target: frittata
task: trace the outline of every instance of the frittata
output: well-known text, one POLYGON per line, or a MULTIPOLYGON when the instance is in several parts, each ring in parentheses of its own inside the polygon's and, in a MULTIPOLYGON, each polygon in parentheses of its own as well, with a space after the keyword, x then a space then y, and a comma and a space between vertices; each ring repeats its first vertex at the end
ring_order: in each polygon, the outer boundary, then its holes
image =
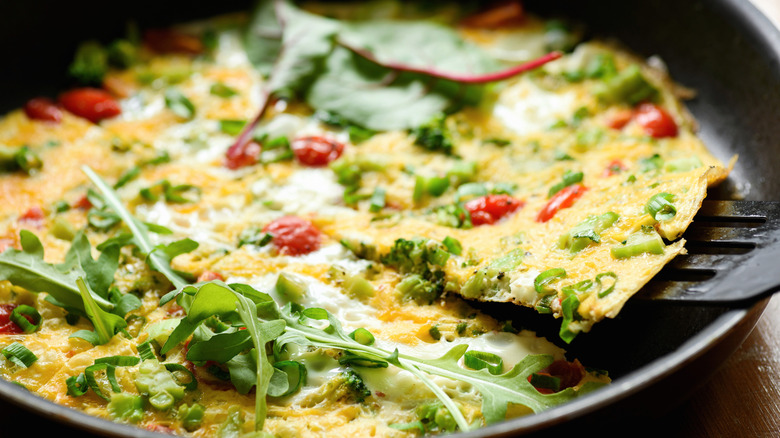
POLYGON ((614 43, 582 41, 579 24, 532 16, 517 1, 479 8, 390 2, 298 4, 262 1, 253 11, 165 29, 132 29, 126 37, 109 42, 89 41, 79 47, 68 73, 81 84, 54 98, 37 97, 0 119, 0 247, 0 375, 47 399, 110 420, 183 436, 407 436, 467 430, 543 410, 579 397, 609 382, 608 372, 585 367, 555 344, 523 328, 523 320, 501 321, 474 309, 473 300, 513 303, 561 319, 560 339, 569 344, 602 319, 615 317, 629 298, 685 248, 683 236, 711 186, 726 178, 730 169, 707 151, 681 101, 691 92, 670 80, 660 59, 642 60, 614 43))

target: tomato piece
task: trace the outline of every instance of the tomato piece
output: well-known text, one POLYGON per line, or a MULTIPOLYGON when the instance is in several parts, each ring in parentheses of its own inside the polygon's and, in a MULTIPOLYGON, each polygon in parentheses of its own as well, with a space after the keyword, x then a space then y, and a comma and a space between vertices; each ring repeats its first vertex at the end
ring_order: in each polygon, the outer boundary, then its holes
POLYGON ((559 210, 571 207, 577 199, 581 197, 587 189, 586 187, 580 184, 573 184, 562 189, 551 198, 538 214, 536 220, 538 222, 548 222, 559 210))
POLYGON ((269 233, 273 236, 272 242, 277 248, 281 254, 294 256, 307 254, 320 248, 321 233, 311 222, 296 216, 286 216, 275 220, 264 227, 263 231, 269 233))
POLYGON ((219 280, 223 281, 225 280, 224 276, 218 273, 211 271, 204 271, 204 272, 200 274, 197 278, 197 282, 206 282, 214 280, 219 280))
MULTIPOLYGON (((560 379, 558 391, 577 386, 582 380, 586 374, 585 370, 579 360, 575 359, 572 363, 565 360, 557 360, 545 368, 536 373, 536 374, 554 377, 560 379)), ((536 388, 540 393, 547 394, 555 392, 548 388, 536 388)), ((531 381, 531 375, 527 379, 531 381)))
POLYGON ((621 160, 615 159, 608 164, 602 173, 602 177, 607 177, 612 176, 618 174, 623 171, 627 170, 627 169, 621 160))
POLYGON ((225 166, 233 170, 256 164, 259 160, 260 155, 262 151, 262 147, 259 143, 252 141, 244 143, 236 143, 229 148, 226 153, 225 166))
POLYGON ((171 53, 175 53, 195 55, 202 53, 204 49, 203 41, 197 36, 186 34, 168 29, 151 29, 144 32, 143 40, 145 45, 155 52, 164 54, 171 53))
POLYGON ((296 139, 290 144, 297 160, 303 165, 315 167, 324 166, 340 157, 344 149, 344 145, 334 140, 319 136, 310 136, 296 139))
POLYGON ((171 428, 167 426, 157 423, 152 423, 145 426, 145 429, 153 432, 174 435, 175 431, 171 428))
POLYGON ((524 202, 505 194, 495 194, 479 197, 468 201, 464 204, 464 208, 470 213, 472 225, 476 226, 495 223, 502 218, 514 212, 523 206, 524 202))
POLYGON ((50 99, 43 97, 30 99, 24 106, 24 111, 28 118, 35 120, 45 121, 59 123, 62 117, 62 112, 58 106, 50 99))
POLYGON ((669 113, 659 106, 651 103, 643 103, 636 109, 634 117, 636 121, 644 130, 647 134, 655 138, 675 137, 678 133, 678 128, 676 123, 669 113))
POLYGON ((43 221, 45 216, 41 208, 36 206, 29 209, 17 219, 19 222, 28 225, 39 228, 43 225, 43 221))
POLYGON ((6 250, 6 249, 13 248, 19 249, 18 246, 17 241, 15 238, 9 237, 0 237, 0 252, 2 252, 6 250))
MULTIPOLYGON (((0 334, 18 334, 23 333, 23 329, 9 319, 12 312, 18 305, 13 304, 2 304, 0 307, 0 334)), ((27 315, 22 315, 29 319, 27 315)))
POLYGON ((84 195, 75 202, 72 206, 74 208, 82 209, 87 210, 93 207, 92 203, 86 195, 84 195))
POLYGON ((486 10, 473 14, 462 21, 463 25, 468 27, 483 28, 489 29, 492 28, 516 25, 522 22, 524 17, 524 10, 522 4, 518 1, 505 1, 486 10))
POLYGON ((607 126, 612 129, 619 130, 623 129, 634 117, 634 111, 627 109, 622 109, 611 114, 607 120, 607 126))
POLYGON ((121 114, 121 108, 115 99, 107 92, 101 89, 85 87, 71 90, 62 94, 59 100, 63 107, 68 111, 78 116, 86 119, 94 123, 98 123, 102 120, 114 117, 121 114))

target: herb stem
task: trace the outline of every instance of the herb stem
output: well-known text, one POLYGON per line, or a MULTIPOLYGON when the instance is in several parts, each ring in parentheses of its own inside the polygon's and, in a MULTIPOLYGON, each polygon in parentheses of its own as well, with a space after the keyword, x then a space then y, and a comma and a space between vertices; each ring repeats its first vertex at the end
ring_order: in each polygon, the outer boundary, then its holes
POLYGON ((147 255, 149 264, 152 268, 165 275, 177 290, 186 287, 189 283, 172 269, 164 257, 156 252, 154 247, 151 242, 144 226, 134 217, 130 213, 125 207, 112 188, 98 175, 88 166, 83 165, 82 170, 99 190, 103 195, 106 202, 123 221, 135 238, 135 242, 141 252, 147 255))
POLYGON ((421 74, 437 78, 465 84, 483 84, 508 79, 528 71, 538 68, 545 64, 560 58, 563 54, 558 51, 554 51, 533 60, 502 70, 495 72, 483 74, 461 74, 445 72, 431 68, 425 68, 412 66, 398 62, 387 61, 383 61, 379 59, 369 50, 348 44, 338 39, 337 43, 343 47, 368 60, 378 65, 395 71, 421 74))

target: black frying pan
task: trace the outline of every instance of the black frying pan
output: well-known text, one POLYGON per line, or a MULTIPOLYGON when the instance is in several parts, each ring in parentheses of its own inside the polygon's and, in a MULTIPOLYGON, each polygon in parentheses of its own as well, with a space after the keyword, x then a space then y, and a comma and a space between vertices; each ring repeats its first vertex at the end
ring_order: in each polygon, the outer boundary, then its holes
MULTIPOLYGON (((527 0, 528 9, 541 14, 564 16, 585 22, 591 35, 616 37, 641 55, 661 55, 676 80, 697 90, 699 96, 687 104, 701 125, 701 136, 717 157, 726 162, 734 153, 740 158, 729 179, 707 197, 726 200, 741 196, 751 200, 777 200, 780 187, 780 123, 780 32, 746 0, 679 1, 663 0, 638 2, 565 0, 559 1, 527 0)), ((609 370, 614 384, 579 400, 530 417, 516 419, 474 432, 467 436, 512 436, 521 434, 578 433, 589 431, 620 430, 631 435, 652 430, 652 419, 669 411, 704 383, 749 334, 766 304, 766 300, 739 308, 682 306, 645 300, 631 300, 616 319, 601 322, 588 334, 581 335, 567 348, 571 358, 576 357, 589 366, 609 370)), ((92 38, 108 39, 123 35, 127 18, 133 18, 143 29, 250 7, 249 2, 226 0, 201 4, 195 2, 139 0, 125 3, 89 2, 44 1, 0 2, 0 41, 4 41, 0 83, 0 114, 20 106, 30 97, 55 94, 69 85, 63 74, 78 42, 92 38)), ((0 436, 22 425, 34 436, 80 430, 99 435, 150 437, 159 435, 132 427, 100 420, 41 399, 12 384, 0 380, 0 436)), ((484 305, 485 310, 510 318, 554 340, 558 322, 514 306, 484 305)))

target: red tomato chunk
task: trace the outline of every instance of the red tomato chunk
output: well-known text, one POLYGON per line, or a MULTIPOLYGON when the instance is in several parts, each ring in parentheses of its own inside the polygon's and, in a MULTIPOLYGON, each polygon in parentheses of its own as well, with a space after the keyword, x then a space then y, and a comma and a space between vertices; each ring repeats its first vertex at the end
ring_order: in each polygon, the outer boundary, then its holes
POLYGON ((66 110, 78 116, 86 119, 94 123, 97 123, 105 119, 112 118, 121 114, 121 108, 114 98, 106 91, 100 89, 87 87, 75 89, 64 93, 60 96, 60 102, 66 110))
POLYGON ((649 103, 643 103, 637 108, 634 116, 637 123, 644 129, 645 133, 655 138, 675 137, 678 133, 678 128, 674 120, 669 113, 659 106, 649 103))
MULTIPOLYGON (((14 304, 2 304, 0 307, 0 334, 20 334, 24 332, 22 328, 15 323, 10 320, 11 312, 18 306, 14 304)), ((26 318, 33 324, 32 318, 27 315, 22 315, 26 318)))
POLYGON ((258 162, 262 149, 261 145, 259 143, 252 141, 244 143, 236 143, 229 148, 226 153, 225 166, 230 169, 235 170, 244 167, 253 165, 258 162))
POLYGON ((28 101, 24 106, 24 112, 30 119, 58 123, 61 121, 62 116, 62 112, 58 106, 51 100, 47 98, 40 97, 38 98, 34 98, 28 101))
POLYGON ((319 249, 321 238, 321 233, 311 222, 296 216, 286 216, 273 221, 265 226, 263 231, 270 233, 273 237, 272 241, 281 254, 294 256, 307 254, 319 249))
POLYGON ((315 167, 324 166, 340 157, 344 149, 344 145, 334 140, 318 136, 311 136, 296 139, 290 144, 297 160, 303 165, 315 167))
POLYGON ((504 194, 497 194, 484 196, 470 200, 464 204, 464 208, 470 213, 472 224, 475 226, 487 224, 492 224, 504 217, 514 212, 523 206, 524 202, 504 194))
POLYGON ((562 189, 553 196, 542 209, 538 214, 536 220, 538 222, 548 222, 559 210, 571 207, 577 199, 581 197, 587 189, 586 187, 580 184, 573 184, 562 189))

